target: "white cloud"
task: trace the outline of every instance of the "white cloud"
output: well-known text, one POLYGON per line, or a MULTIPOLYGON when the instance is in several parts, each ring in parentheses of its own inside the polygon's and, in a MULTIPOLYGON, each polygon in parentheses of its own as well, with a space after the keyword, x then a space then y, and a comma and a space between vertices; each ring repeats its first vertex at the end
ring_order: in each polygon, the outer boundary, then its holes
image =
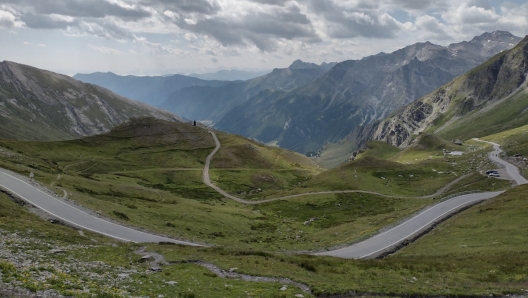
POLYGON ((0 10, 0 28, 4 28, 21 27, 25 24, 24 23, 17 19, 17 17, 11 12, 4 10, 0 10))
MULTIPOLYGON (((0 27, 0 34, 4 33, 4 37, 15 39, 17 47, 30 46, 53 49, 56 54, 50 61, 70 55, 72 48, 56 46, 69 43, 74 35, 78 43, 86 44, 85 51, 120 56, 113 60, 120 61, 130 70, 130 65, 139 64, 143 70, 158 67, 160 62, 169 68, 184 69, 231 68, 242 65, 246 68, 263 68, 286 67, 288 62, 298 58, 317 63, 357 59, 380 52, 390 52, 417 42, 429 41, 443 45, 469 39, 486 31, 507 30, 519 36, 527 35, 528 24, 528 3, 510 2, 506 0, 385 0, 379 1, 363 0, 115 0, 66 1, 48 0, 0 1, 0 27), (30 30, 40 30, 38 35, 30 30), (15 26, 26 29, 15 30, 15 26)), ((92 67, 109 68, 101 62, 85 61, 92 67)), ((123 68, 114 71, 123 73, 123 68)))
POLYGON ((198 36, 196 34, 192 33, 186 33, 184 36, 185 39, 189 41, 193 41, 198 39, 198 36))
POLYGON ((472 24, 493 23, 497 22, 501 17, 497 14, 491 9, 486 9, 482 7, 473 6, 469 6, 465 4, 462 4, 453 11, 443 14, 444 19, 451 23, 464 24, 472 24))
POLYGON ((446 32, 448 29, 446 25, 441 23, 438 19, 432 16, 428 15, 424 15, 416 18, 415 23, 413 30, 418 31, 422 38, 428 38, 426 37, 437 39, 435 40, 449 39, 450 37, 446 32))
POLYGON ((178 13, 173 12, 169 10, 165 10, 163 14, 168 17, 174 21, 176 21, 180 19, 180 17, 178 13))
POLYGON ((88 47, 97 52, 108 55, 122 55, 127 54, 124 52, 113 48, 102 46, 95 46, 91 44, 88 44, 88 47))
POLYGON ((40 43, 36 46, 43 48, 47 48, 48 47, 44 44, 40 43))

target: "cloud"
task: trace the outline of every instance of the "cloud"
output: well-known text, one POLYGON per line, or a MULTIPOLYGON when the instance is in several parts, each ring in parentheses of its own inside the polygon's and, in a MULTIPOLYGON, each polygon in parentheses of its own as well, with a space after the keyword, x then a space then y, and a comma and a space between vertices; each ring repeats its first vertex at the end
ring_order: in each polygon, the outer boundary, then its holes
POLYGON ((41 43, 36 46, 43 48, 47 48, 48 47, 44 44, 41 43))
POLYGON ((450 15, 448 18, 451 22, 467 24, 472 24, 493 23, 497 22, 501 17, 497 14, 496 14, 494 10, 481 7, 477 6, 473 6, 461 5, 456 9, 455 13, 450 15))
POLYGON ((243 15, 239 15, 228 17, 222 16, 218 16, 196 19, 191 22, 181 21, 177 23, 178 26, 194 33, 208 36, 213 38, 224 46, 230 46, 234 45, 243 46, 254 45, 263 51, 271 51, 275 49, 277 39, 293 40, 296 39, 303 40, 307 42, 317 42, 321 41, 308 17, 300 11, 299 7, 295 6, 291 6, 286 8, 278 7, 262 11, 248 11, 243 15))
POLYGON ((88 44, 88 47, 97 52, 108 55, 122 55, 127 54, 124 52, 113 48, 102 46, 95 46, 91 44, 88 44))
POLYGON ((10 4, 24 11, 29 11, 35 14, 46 15, 56 14, 65 16, 78 17, 103 18, 109 16, 114 16, 124 20, 129 20, 129 21, 142 19, 150 16, 150 13, 138 6, 126 7, 103 0, 40 0, 36 1, 30 0, 1 0, 0 3, 10 4))
POLYGON ((0 28, 5 28, 20 27, 24 24, 21 21, 17 20, 17 19, 14 14, 8 11, 0 10, 0 28))
POLYGON ((70 26, 74 26, 78 25, 78 21, 69 21, 62 19, 53 18, 52 16, 29 13, 22 15, 21 19, 26 25, 27 27, 35 29, 65 29, 70 26))
POLYGON ((130 40, 135 40, 134 34, 129 31, 124 29, 118 25, 115 21, 108 20, 97 23, 93 22, 81 22, 78 27, 79 30, 88 34, 97 36, 109 39, 121 41, 130 40))
POLYGON ((142 37, 138 37, 134 35, 134 42, 136 42, 141 44, 149 50, 151 54, 158 55, 174 55, 182 57, 187 55, 190 54, 186 51, 176 48, 169 46, 164 45, 160 43, 154 43, 147 40, 146 38, 142 37))
POLYGON ((142 5, 150 7, 156 7, 165 10, 169 10, 183 14, 197 13, 207 15, 211 15, 215 14, 220 11, 221 7, 216 0, 151 0, 144 0, 139 3, 142 5))
POLYGON ((385 13, 380 13, 374 4, 365 2, 343 3, 328 1, 311 0, 310 4, 311 10, 321 15, 325 21, 325 25, 328 35, 333 38, 352 38, 356 37, 379 38, 394 38, 396 33, 401 29, 401 24, 389 15, 385 13))
POLYGON ((262 4, 273 5, 280 6, 284 6, 290 1, 286 0, 252 0, 254 2, 262 4))
POLYGON ((448 39, 452 38, 446 32, 447 28, 448 29, 446 25, 441 23, 438 19, 432 16, 428 15, 418 17, 415 21, 415 28, 423 32, 422 35, 429 37, 426 39, 434 39, 439 40, 448 39))

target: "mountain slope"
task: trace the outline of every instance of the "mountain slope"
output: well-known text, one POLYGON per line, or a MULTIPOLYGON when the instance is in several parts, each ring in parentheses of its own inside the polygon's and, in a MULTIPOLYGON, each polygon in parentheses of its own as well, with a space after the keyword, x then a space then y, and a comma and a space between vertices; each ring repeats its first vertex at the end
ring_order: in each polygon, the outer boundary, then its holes
POLYGON ((28 140, 54 140, 75 138, 102 133, 132 117, 150 116, 162 119, 181 120, 170 113, 120 96, 98 86, 83 83, 67 76, 12 62, 5 61, 0 64, 0 137, 28 140))
POLYGON ((187 76, 198 78, 204 80, 213 80, 228 81, 247 80, 251 79, 268 74, 270 72, 269 70, 265 71, 252 71, 238 70, 233 69, 229 70, 221 70, 213 73, 195 74, 190 74, 187 76))
POLYGON ((113 73, 104 73, 98 72, 90 74, 76 74, 74 78, 81 81, 101 86, 123 96, 152 105, 157 106, 166 100, 167 96, 180 89, 191 86, 220 86, 232 83, 225 81, 210 81, 183 75, 159 76, 120 76, 113 73))
POLYGON ((444 137, 463 138, 477 137, 523 125, 528 123, 528 116, 525 112, 528 107, 528 84, 526 80, 528 69, 528 35, 513 49, 497 55, 483 64, 432 93, 406 107, 402 112, 381 122, 373 136, 373 139, 383 141, 399 147, 406 147, 413 141, 413 135, 425 131, 434 132, 444 137))
POLYGON ((283 69, 275 69, 269 74, 246 81, 240 82, 234 82, 228 85, 219 87, 191 87, 185 88, 170 95, 168 100, 163 104, 159 106, 181 116, 191 119, 208 120, 214 123, 221 119, 225 114, 238 105, 244 102, 261 91, 268 90, 290 90, 307 85, 323 75, 334 64, 328 64, 324 63, 319 66, 297 60, 290 67, 283 69))
POLYGON ((492 33, 486 33, 470 41, 444 47, 427 42, 415 44, 389 54, 382 53, 359 60, 352 60, 339 63, 324 75, 307 86, 287 92, 261 93, 227 113, 217 124, 216 128, 266 141, 275 141, 282 147, 305 153, 317 151, 326 143, 340 140, 356 127, 366 125, 385 118, 392 112, 412 102, 474 67, 485 61, 490 55, 512 47, 514 41, 521 40, 507 32, 497 31, 492 33))

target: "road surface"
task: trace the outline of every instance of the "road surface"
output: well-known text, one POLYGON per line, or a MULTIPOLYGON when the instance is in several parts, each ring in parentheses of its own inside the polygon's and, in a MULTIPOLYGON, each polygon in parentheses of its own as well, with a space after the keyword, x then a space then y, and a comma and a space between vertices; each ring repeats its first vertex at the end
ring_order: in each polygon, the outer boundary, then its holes
POLYGON ((518 185, 527 184, 528 180, 523 177, 519 172, 518 168, 512 164, 501 159, 499 157, 503 150, 501 149, 499 144, 487 141, 479 140, 481 139, 473 139, 481 142, 485 142, 490 144, 493 145, 494 151, 490 152, 489 154, 489 158, 493 161, 505 167, 506 170, 508 174, 518 185))
MULTIPOLYGON (((375 258, 383 254, 397 250, 405 241, 413 240, 425 231, 452 214, 481 201, 489 199, 503 193, 503 191, 495 192, 477 193, 458 196, 433 206, 421 212, 417 215, 389 230, 379 234, 364 241, 339 249, 314 254, 317 255, 323 255, 351 259, 375 258)), ((506 167, 509 174, 515 180, 517 184, 527 184, 526 179, 519 174, 516 167, 498 157, 501 151, 498 144, 492 143, 494 150, 489 155, 490 159, 506 167)))
POLYGON ((57 218, 71 225, 101 234, 120 240, 139 243, 140 242, 169 242, 186 245, 199 246, 198 244, 159 236, 143 232, 120 225, 111 222, 85 212, 60 200, 37 187, 27 182, 20 176, 4 169, 0 169, 0 186, 13 195, 31 204, 57 218))

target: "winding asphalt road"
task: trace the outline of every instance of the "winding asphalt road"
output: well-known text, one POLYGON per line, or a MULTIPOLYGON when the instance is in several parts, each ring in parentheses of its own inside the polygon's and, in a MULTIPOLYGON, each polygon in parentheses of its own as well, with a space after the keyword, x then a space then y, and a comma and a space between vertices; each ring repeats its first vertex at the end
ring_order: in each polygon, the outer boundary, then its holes
MULTIPOLYGON (((323 255, 351 259, 375 258, 386 253, 394 251, 405 242, 413 240, 423 232, 430 228, 437 223, 458 211, 484 200, 489 199, 503 193, 503 191, 495 192, 477 193, 458 196, 433 206, 421 212, 417 215, 389 230, 358 243, 338 249, 324 252, 317 253, 314 255, 323 255)), ((516 167, 498 157, 502 151, 496 143, 486 142, 493 145, 494 150, 489 154, 489 158, 495 162, 504 166, 512 179, 519 185, 528 183, 526 179, 520 175, 516 167)))
POLYGON ((111 222, 85 212, 60 200, 37 187, 25 181, 25 179, 16 174, 4 169, 0 169, 0 187, 6 190, 11 194, 31 204, 57 218, 71 225, 120 240, 139 243, 140 242, 168 242, 185 245, 200 246, 197 244, 159 236, 143 232, 120 225, 111 222))
POLYGON ((510 163, 507 162, 499 158, 500 153, 504 152, 503 151, 500 147, 500 145, 496 143, 482 140, 475 138, 474 139, 474 140, 488 143, 492 145, 494 149, 495 150, 489 153, 489 158, 493 161, 505 167, 508 174, 516 183, 520 185, 523 184, 527 184, 528 180, 523 177, 519 172, 518 168, 510 163))

